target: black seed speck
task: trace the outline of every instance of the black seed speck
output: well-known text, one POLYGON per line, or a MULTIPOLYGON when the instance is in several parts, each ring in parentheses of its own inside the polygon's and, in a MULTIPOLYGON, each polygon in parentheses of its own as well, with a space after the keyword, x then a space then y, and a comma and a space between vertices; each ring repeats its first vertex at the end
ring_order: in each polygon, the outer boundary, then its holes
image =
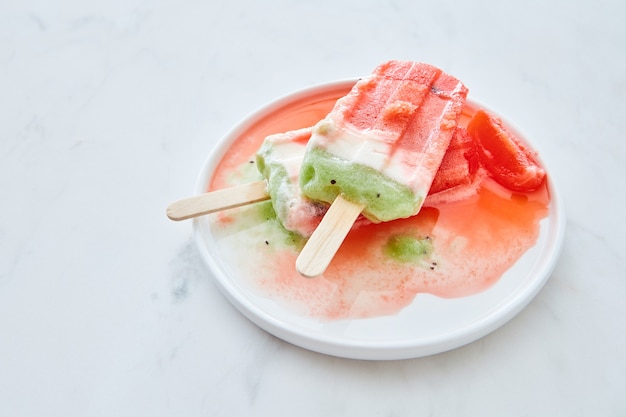
POLYGON ((269 245, 269 241, 265 240, 265 244, 268 245, 269 245))
POLYGON ((433 270, 435 269, 434 266, 430 266, 430 269, 433 270))
POLYGON ((335 183, 336 185, 336 179, 335 181, 334 179, 329 182, 334 185, 335 183))
POLYGON ((377 193, 376 196, 378 198, 380 198, 380 193, 377 193))

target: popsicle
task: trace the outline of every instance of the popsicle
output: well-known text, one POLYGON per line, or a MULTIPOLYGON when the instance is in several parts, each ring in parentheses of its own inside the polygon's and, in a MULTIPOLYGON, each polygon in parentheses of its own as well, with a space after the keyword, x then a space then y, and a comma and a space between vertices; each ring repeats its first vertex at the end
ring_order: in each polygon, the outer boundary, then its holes
MULTIPOLYGON (((278 218, 285 229, 295 232, 308 238, 317 228, 330 204, 314 201, 302 196, 299 185, 299 172, 306 146, 312 132, 312 127, 267 136, 256 154, 257 167, 265 179, 267 186, 267 191, 278 218)), ((447 204, 466 198, 476 191, 478 183, 476 179, 479 163, 476 144, 468 134, 465 128, 459 126, 454 132, 441 164, 435 176, 426 200, 427 205, 447 204)), ((369 223, 368 219, 361 218, 357 221, 360 225, 369 223)))
POLYGON ((295 232, 305 237, 309 237, 319 224, 329 205, 304 198, 301 194, 299 184, 299 173, 306 146, 313 129, 310 127, 267 136, 256 154, 257 167, 267 183, 267 192, 270 197, 275 213, 285 229, 295 232))
POLYGON ((480 169, 481 163, 477 144, 464 127, 458 126, 454 133, 427 195, 424 205, 434 206, 451 203, 468 198, 476 194, 484 175, 480 169))
POLYGON ((413 216, 419 212, 457 126, 468 91, 459 80, 428 64, 402 61, 389 61, 377 67, 371 75, 358 81, 349 93, 337 101, 330 113, 314 127, 301 167, 300 184, 304 197, 333 204, 301 252, 295 266, 302 275, 313 276, 322 274, 360 213, 374 222, 386 221, 413 216))

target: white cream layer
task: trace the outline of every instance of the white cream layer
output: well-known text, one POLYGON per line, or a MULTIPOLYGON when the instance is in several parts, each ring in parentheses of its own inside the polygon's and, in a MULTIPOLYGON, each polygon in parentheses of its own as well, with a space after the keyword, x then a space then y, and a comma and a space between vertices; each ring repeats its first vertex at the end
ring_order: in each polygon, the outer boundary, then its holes
MULTIPOLYGON (((404 150, 392 153, 392 144, 395 138, 387 132, 380 130, 373 130, 360 131, 340 121, 339 123, 329 116, 316 125, 309 145, 321 148, 333 155, 348 162, 370 167, 387 177, 410 188, 417 197, 425 197, 440 163, 440 158, 435 160, 425 152, 420 154, 404 150)), ((439 136, 439 130, 432 132, 431 136, 439 136)), ((428 141, 432 143, 433 139, 429 138, 428 141)))

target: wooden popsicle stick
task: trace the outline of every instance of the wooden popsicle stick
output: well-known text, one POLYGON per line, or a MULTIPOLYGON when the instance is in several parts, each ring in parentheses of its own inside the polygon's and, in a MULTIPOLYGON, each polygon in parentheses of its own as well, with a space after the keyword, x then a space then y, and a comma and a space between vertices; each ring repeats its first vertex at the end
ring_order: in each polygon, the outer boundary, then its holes
POLYGON ((296 268, 299 273, 306 277, 315 277, 321 275, 327 268, 359 215, 365 206, 354 203, 344 199, 340 194, 334 201, 323 218, 319 225, 306 243, 296 260, 296 268))
POLYGON ((210 192, 183 199, 173 203, 167 208, 166 213, 168 217, 172 220, 178 221, 200 216, 222 210, 238 207, 249 204, 266 200, 270 198, 267 192, 265 180, 254 182, 210 192))

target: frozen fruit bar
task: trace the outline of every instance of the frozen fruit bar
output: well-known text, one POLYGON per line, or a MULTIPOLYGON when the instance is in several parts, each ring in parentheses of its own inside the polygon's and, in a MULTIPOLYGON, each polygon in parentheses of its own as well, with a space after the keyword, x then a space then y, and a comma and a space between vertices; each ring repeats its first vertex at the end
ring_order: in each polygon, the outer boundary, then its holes
POLYGON ((347 200, 364 206, 363 215, 375 222, 385 221, 412 216, 420 210, 455 130, 467 95, 467 89, 460 81, 431 65, 413 62, 391 61, 381 65, 369 76, 358 81, 347 95, 339 99, 329 114, 314 127, 300 171, 300 183, 303 196, 331 204, 340 193, 347 200))
MULTIPOLYGON (((267 183, 267 190, 278 218, 285 229, 295 232, 308 238, 319 224, 329 205, 308 199, 301 194, 299 184, 299 171, 307 143, 312 133, 312 128, 301 129, 267 136, 256 154, 257 166, 267 183)), ((431 186, 426 203, 450 203, 470 196, 476 191, 477 181, 475 181, 479 163, 475 144, 463 127, 457 127, 431 186)), ((358 224, 368 224, 364 218, 358 224)))
POLYGON ((320 222, 327 209, 327 205, 319 202, 314 202, 302 197, 299 185, 299 172, 307 143, 311 135, 312 128, 301 129, 267 136, 256 155, 257 167, 266 180, 268 192, 276 215, 285 228, 306 237, 310 236, 320 222))
POLYGON ((477 144, 469 135, 467 131, 464 127, 458 126, 452 138, 442 161, 430 188, 425 204, 430 206, 450 203, 468 198, 477 193, 479 187, 482 181, 483 175, 479 174, 480 163, 477 144))

